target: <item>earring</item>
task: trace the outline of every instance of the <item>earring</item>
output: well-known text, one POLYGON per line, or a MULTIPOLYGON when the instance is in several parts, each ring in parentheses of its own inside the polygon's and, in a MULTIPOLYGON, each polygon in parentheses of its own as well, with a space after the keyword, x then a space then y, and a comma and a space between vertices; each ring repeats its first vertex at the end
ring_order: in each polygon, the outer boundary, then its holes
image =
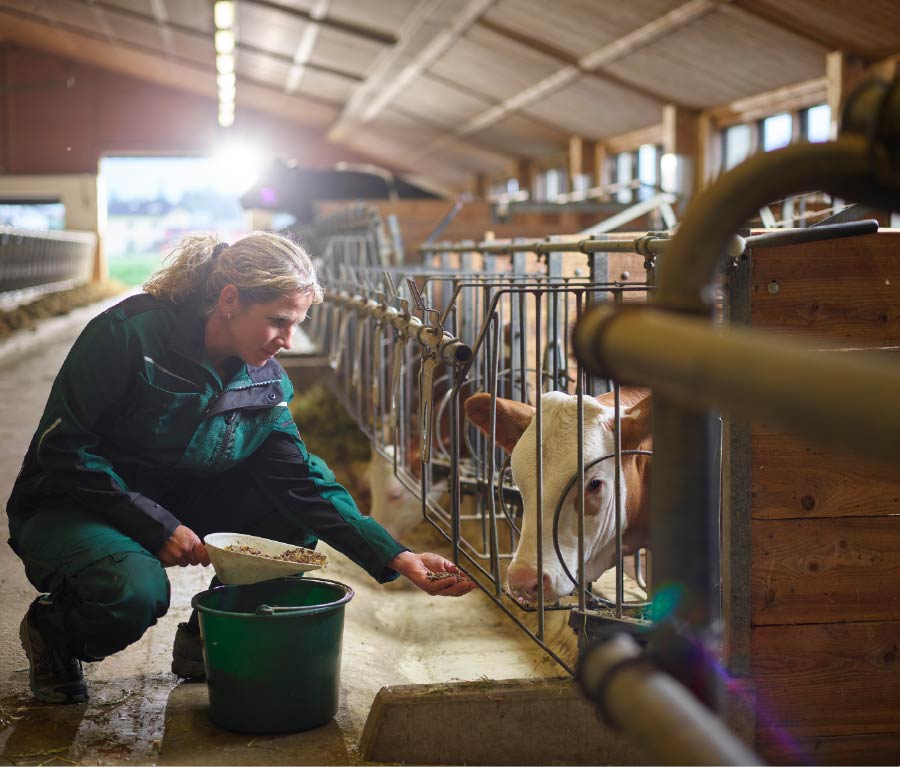
POLYGON ((231 314, 226 312, 225 317, 226 320, 230 320, 231 318, 231 314))

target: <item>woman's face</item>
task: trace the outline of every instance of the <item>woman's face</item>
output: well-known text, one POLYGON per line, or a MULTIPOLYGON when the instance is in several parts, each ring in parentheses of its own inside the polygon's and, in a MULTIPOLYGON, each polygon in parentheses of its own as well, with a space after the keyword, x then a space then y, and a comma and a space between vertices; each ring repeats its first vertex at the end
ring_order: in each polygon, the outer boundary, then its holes
POLYGON ((239 304, 227 323, 230 333, 231 353, 251 366, 262 366, 277 353, 283 349, 290 349, 292 345, 292 335, 295 324, 304 320, 313 299, 312 293, 298 293, 266 303, 239 304))

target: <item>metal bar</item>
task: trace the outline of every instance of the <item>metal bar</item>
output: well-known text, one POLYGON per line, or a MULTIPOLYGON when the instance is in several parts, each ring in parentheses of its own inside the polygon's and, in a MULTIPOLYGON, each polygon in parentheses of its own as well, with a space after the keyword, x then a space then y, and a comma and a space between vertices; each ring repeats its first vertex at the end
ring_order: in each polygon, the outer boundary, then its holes
MULTIPOLYGON (((602 307, 586 314, 575 335, 576 350, 587 367, 631 383, 648 384, 679 407, 695 409, 719 407, 738 416, 760 418, 832 444, 841 445, 888 464, 900 465, 900 406, 896 394, 900 389, 900 369, 875 354, 833 355, 808 349, 808 341, 780 337, 776 339, 738 328, 719 332, 702 320, 641 307, 617 313, 602 307), (847 417, 847 392, 853 392, 852 418, 847 417), (602 344, 603 354, 598 352, 597 343, 602 344)), ((677 520, 679 528, 686 526, 683 517, 677 520)), ((653 471, 659 470, 660 460, 656 460, 653 471)), ((664 455, 654 443, 654 452, 664 455)))
POLYGON ((689 765, 750 765, 763 763, 761 759, 736 738, 714 714, 689 691, 672 677, 641 659, 641 650, 633 638, 621 633, 589 650, 582 661, 579 676, 582 688, 603 714, 635 742, 642 744, 652 755, 651 763, 689 765))
POLYGON ((540 639, 544 640, 544 608, 545 604, 543 582, 544 569, 543 550, 543 463, 542 456, 543 434, 542 405, 542 367, 541 363, 542 319, 542 293, 535 293, 535 360, 536 380, 535 403, 536 410, 534 418, 536 463, 535 468, 536 494, 536 512, 537 562, 538 578, 537 589, 539 630, 538 635, 540 639))

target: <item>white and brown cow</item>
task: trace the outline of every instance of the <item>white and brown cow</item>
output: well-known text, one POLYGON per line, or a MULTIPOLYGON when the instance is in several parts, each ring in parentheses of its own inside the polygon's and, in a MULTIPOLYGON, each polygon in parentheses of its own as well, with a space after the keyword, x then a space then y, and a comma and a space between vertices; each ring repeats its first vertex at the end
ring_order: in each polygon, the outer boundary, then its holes
MULTIPOLYGON (((497 398, 496 442, 511 453, 512 476, 523 498, 524 510, 521 539, 507 572, 508 589, 517 598, 531 603, 536 598, 538 583, 536 532, 537 528, 536 445, 533 405, 497 398)), ((559 392, 550 392, 542 395, 543 527, 543 588, 545 599, 554 600, 571 593, 573 585, 558 562, 553 545, 553 516, 562 491, 577 471, 577 397, 559 392)), ((585 514, 585 570, 589 583, 615 564, 615 532, 614 459, 608 459, 586 470, 584 480, 585 514)), ((623 547, 626 554, 648 545, 649 456, 629 455, 622 457, 624 522, 623 547)), ((614 394, 584 398, 584 461, 586 466, 595 459, 614 452, 614 394)), ((651 450, 651 430, 651 400, 648 389, 621 388, 622 449, 651 450)), ((558 527, 558 545, 569 571, 576 578, 578 553, 577 520, 577 486, 573 485, 561 510, 558 527)), ((465 402, 466 416, 486 434, 490 431, 490 394, 478 393, 465 402)))

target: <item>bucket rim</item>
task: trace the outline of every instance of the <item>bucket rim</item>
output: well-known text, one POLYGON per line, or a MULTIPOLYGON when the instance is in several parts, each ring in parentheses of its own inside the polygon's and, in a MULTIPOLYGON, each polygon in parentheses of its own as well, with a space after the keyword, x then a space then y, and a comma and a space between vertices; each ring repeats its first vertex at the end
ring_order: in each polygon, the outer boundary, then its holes
POLYGON ((337 600, 323 604, 304 606, 297 606, 293 608, 283 608, 279 611, 267 614, 261 614, 257 612, 237 612, 215 609, 199 603, 200 599, 205 595, 215 591, 226 589, 241 588, 254 584, 225 584, 199 592, 192 597, 191 606, 199 612, 211 615, 233 617, 245 619, 257 618, 274 619, 292 617, 299 615, 312 615, 332 611, 347 604, 356 594, 350 586, 341 582, 329 579, 292 576, 287 576, 281 578, 269 579, 276 581, 287 581, 309 583, 322 583, 336 586, 343 590, 344 594, 337 600))

